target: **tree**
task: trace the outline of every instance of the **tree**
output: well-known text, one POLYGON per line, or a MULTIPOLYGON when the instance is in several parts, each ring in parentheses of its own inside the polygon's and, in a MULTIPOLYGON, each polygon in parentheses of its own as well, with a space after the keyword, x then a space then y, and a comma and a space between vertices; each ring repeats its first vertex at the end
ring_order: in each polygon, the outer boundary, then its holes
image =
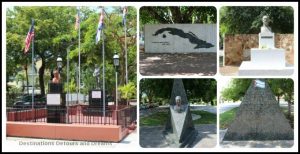
POLYGON ((294 22, 293 8, 284 6, 276 7, 278 6, 264 6, 260 7, 256 6, 255 7, 249 6, 251 7, 243 6, 223 6, 220 10, 220 32, 222 37, 225 34, 256 34, 260 32, 260 28, 262 25, 262 17, 268 14, 271 20, 270 26, 274 33, 293 33, 294 26, 294 22))
POLYGON ((162 6, 157 7, 153 6, 149 7, 150 6, 145 6, 140 8, 140 27, 143 27, 143 25, 148 24, 159 24, 157 23, 164 24, 186 23, 188 23, 192 24, 196 23, 215 24, 217 19, 217 14, 216 9, 215 7, 191 6, 168 6, 160 7, 162 6))
MULTIPOLYGON (((193 99, 197 99, 205 102, 214 105, 216 101, 216 81, 213 79, 183 79, 183 83, 185 88, 188 99, 190 101, 193 99)), ((171 94, 173 83, 173 79, 142 79, 140 82, 140 98, 145 97, 145 93, 149 99, 149 103, 154 103, 153 100, 158 99, 165 99, 169 100, 171 96, 171 94)))
MULTIPOLYGON (((70 29, 71 23, 75 23, 72 19, 72 14, 69 12, 75 12, 75 8, 69 7, 43 7, 15 7, 10 12, 8 16, 7 15, 8 23, 12 27, 8 27, 7 32, 9 35, 7 36, 8 56, 12 54, 17 54, 13 56, 18 60, 25 61, 27 59, 32 56, 26 55, 27 56, 22 55, 23 53, 24 41, 30 25, 31 18, 35 20, 35 24, 34 49, 36 59, 41 59, 42 65, 38 71, 39 77, 39 83, 41 90, 41 94, 45 96, 45 88, 44 77, 45 69, 49 68, 53 68, 56 64, 56 58, 58 54, 63 54, 62 51, 65 51, 65 46, 61 41, 57 41, 62 35, 70 33, 70 29), (19 45, 14 48, 18 48, 16 50, 12 50, 12 46, 17 43, 19 45), (11 40, 14 38, 12 36, 18 37, 18 40, 11 40)), ((17 66, 13 64, 21 64, 17 61, 14 63, 8 60, 8 65, 14 65, 13 68, 17 66)))
MULTIPOLYGON (((45 6, 41 7, 37 6, 35 7, 15 7, 7 12, 7 72, 8 76, 15 76, 19 70, 17 68, 31 63, 31 53, 25 56, 23 53, 24 41, 30 25, 30 18, 35 19, 35 39, 34 44, 36 59, 41 59, 42 65, 38 71, 39 75, 38 79, 42 94, 45 94, 45 84, 49 81, 45 81, 45 72, 52 69, 56 68, 56 59, 59 54, 63 60, 63 66, 62 81, 66 83, 67 73, 66 67, 67 59, 67 48, 72 45, 69 52, 70 62, 70 79, 71 81, 69 87, 73 93, 76 89, 76 68, 73 64, 78 64, 78 32, 74 28, 76 11, 76 7, 51 7, 45 6)), ((84 86, 82 90, 86 95, 89 89, 94 87, 93 82, 96 79, 91 76, 95 65, 102 67, 102 39, 96 46, 95 41, 96 31, 99 20, 99 15, 96 8, 88 7, 80 7, 81 15, 81 39, 80 37, 81 45, 81 78, 84 86)), ((119 7, 111 7, 110 12, 108 12, 104 22, 106 26, 104 30, 105 38, 105 67, 106 76, 105 78, 107 91, 112 91, 115 82, 113 62, 112 58, 115 51, 118 51, 120 56, 120 85, 125 85, 125 64, 124 35, 124 29, 121 23, 122 17, 119 7)), ((128 7, 127 24, 127 41, 128 63, 129 81, 136 81, 136 9, 133 7, 128 7)), ((102 82, 102 75, 100 79, 102 82)))
POLYGON ((118 88, 118 89, 121 93, 121 98, 126 99, 127 104, 128 106, 128 100, 132 98, 135 98, 136 94, 136 88, 134 83, 133 82, 129 82, 129 83, 125 85, 118 88))
POLYGON ((288 116, 291 117, 291 105, 294 104, 294 83, 292 79, 282 79, 284 82, 282 90, 283 89, 284 89, 284 93, 283 95, 286 102, 287 100, 288 104, 288 116))
POLYGON ((240 100, 245 94, 252 81, 251 79, 233 79, 232 81, 231 79, 229 86, 222 91, 221 94, 224 100, 235 101, 233 102, 240 100))
POLYGON ((140 16, 141 22, 142 24, 153 23, 169 24, 180 23, 216 23, 216 8, 214 7, 203 7, 189 6, 191 7, 183 6, 159 7, 151 7, 145 6, 140 9, 140 16))

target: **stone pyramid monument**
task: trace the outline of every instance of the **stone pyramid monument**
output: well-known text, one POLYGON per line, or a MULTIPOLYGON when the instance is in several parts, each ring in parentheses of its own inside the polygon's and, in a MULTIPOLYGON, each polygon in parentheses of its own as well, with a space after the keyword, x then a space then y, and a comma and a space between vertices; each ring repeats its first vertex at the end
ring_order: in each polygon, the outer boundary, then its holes
POLYGON ((224 137, 224 140, 293 140, 293 131, 288 121, 284 115, 281 111, 278 103, 275 98, 275 96, 272 92, 269 86, 265 80, 259 79, 261 80, 253 80, 244 97, 234 120, 229 127, 224 137))
POLYGON ((190 147, 195 139, 197 135, 197 131, 195 130, 189 106, 183 83, 181 79, 174 79, 173 85, 170 102, 169 113, 169 117, 165 128, 164 135, 166 139, 166 140, 171 147, 190 147))

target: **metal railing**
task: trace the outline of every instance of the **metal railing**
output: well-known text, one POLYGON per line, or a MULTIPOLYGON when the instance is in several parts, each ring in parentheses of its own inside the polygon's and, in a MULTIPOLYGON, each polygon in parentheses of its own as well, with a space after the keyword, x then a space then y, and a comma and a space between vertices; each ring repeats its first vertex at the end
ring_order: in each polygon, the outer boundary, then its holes
POLYGON ((92 107, 76 105, 76 106, 63 107, 61 106, 48 106, 40 107, 36 106, 34 109, 28 108, 7 108, 6 114, 7 116, 7 121, 24 122, 29 122, 52 123, 58 123, 79 124, 95 124, 116 125, 120 125, 124 128, 129 127, 131 123, 136 121, 136 106, 127 106, 117 110, 111 108, 107 108, 104 115, 102 108, 98 107, 92 107))

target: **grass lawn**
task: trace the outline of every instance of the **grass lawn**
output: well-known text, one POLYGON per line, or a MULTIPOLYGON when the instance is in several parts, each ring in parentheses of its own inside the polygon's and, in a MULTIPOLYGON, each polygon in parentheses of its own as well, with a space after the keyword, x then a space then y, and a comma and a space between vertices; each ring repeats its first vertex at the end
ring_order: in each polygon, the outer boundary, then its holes
MULTIPOLYGON (((231 124, 235 117, 235 115, 238 109, 238 107, 237 107, 235 108, 234 108, 221 114, 220 115, 220 129, 224 129, 228 128, 230 124, 231 124)), ((285 108, 281 108, 281 109, 291 125, 292 129, 293 128, 294 116, 288 117, 288 110, 285 108)))
POLYGON ((236 113, 238 109, 238 107, 234 108, 221 114, 220 115, 220 121, 219 126, 220 124, 220 129, 224 129, 228 128, 230 124, 231 124, 234 119, 236 113))
MULTIPOLYGON (((156 113, 151 115, 147 117, 144 117, 140 118, 140 126, 152 126, 165 125, 166 122, 168 117, 168 112, 158 112, 156 113)), ((201 118, 196 120, 194 120, 194 124, 216 124, 216 115, 212 113, 204 111, 191 111, 192 114, 196 114, 201 116, 201 118)))

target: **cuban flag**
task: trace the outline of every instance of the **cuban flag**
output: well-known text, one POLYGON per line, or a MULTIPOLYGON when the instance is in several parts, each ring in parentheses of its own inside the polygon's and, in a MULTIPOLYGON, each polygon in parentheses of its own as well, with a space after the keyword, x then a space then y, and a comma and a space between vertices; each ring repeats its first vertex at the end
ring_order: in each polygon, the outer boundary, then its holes
POLYGON ((100 13, 99 23, 98 24, 96 38, 96 44, 100 41, 102 29, 104 29, 104 10, 105 9, 101 8, 100 13))
POLYGON ((257 80, 254 81, 255 85, 254 83, 255 87, 261 88, 265 88, 265 82, 257 79, 257 80))
POLYGON ((25 40, 25 48, 24 53, 26 54, 29 50, 31 42, 34 36, 34 20, 32 19, 31 27, 30 27, 25 40))
POLYGON ((125 26, 126 22, 127 6, 124 6, 123 8, 122 21, 123 26, 125 26))

